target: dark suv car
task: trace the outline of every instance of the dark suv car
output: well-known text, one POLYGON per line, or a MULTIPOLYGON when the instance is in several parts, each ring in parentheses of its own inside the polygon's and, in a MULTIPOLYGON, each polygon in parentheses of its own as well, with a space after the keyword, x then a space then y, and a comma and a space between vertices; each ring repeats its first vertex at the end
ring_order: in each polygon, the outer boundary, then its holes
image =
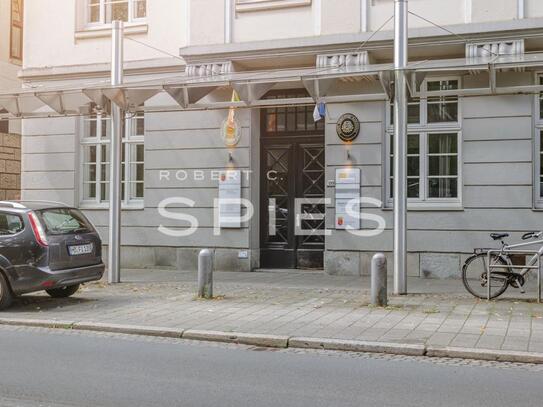
POLYGON ((91 222, 77 209, 57 203, 0 201, 0 309, 9 307, 15 295, 44 290, 52 297, 58 298, 71 296, 77 291, 81 283, 98 280, 102 277, 105 267, 102 261, 101 250, 101 239, 91 222))

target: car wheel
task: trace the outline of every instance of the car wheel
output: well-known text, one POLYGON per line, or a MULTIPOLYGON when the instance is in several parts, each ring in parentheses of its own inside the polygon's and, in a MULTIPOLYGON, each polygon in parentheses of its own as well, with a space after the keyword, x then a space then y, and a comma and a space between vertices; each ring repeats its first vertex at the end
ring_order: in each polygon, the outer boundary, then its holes
POLYGON ((59 288, 46 290, 47 294, 54 298, 66 298, 71 296, 77 292, 80 286, 80 284, 75 284, 77 285, 73 285, 59 288))
POLYGON ((7 308, 12 304, 13 298, 13 294, 9 285, 4 275, 0 271, 0 310, 7 308))

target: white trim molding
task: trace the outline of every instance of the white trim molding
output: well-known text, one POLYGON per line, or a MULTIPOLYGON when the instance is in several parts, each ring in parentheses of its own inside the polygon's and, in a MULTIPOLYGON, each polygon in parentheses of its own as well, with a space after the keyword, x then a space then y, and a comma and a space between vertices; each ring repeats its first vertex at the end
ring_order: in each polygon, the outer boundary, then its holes
POLYGON ((313 0, 236 0, 236 12, 242 12, 263 11, 276 9, 298 7, 307 6, 311 6, 313 0))
POLYGON ((467 24, 472 22, 472 11, 473 9, 472 0, 464 0, 464 5, 465 11, 464 22, 467 24))

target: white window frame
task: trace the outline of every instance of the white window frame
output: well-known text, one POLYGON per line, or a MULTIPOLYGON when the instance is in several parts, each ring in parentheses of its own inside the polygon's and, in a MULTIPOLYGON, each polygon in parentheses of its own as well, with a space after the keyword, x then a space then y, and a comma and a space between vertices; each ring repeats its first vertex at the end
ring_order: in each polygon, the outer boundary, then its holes
MULTIPOLYGON (((418 124, 408 124, 408 134, 419 134, 419 143, 420 165, 419 178, 420 182, 419 191, 419 198, 408 198, 408 209, 462 209, 463 178, 462 173, 463 168, 462 147, 462 97, 458 97, 458 120, 454 122, 442 122, 428 123, 427 97, 421 96, 420 101, 420 119, 418 124), (428 179, 429 168, 428 151, 428 134, 446 134, 448 133, 457 133, 458 163, 457 186, 458 194, 457 198, 429 198, 428 179)), ((390 171, 391 137, 395 131, 392 125, 391 108, 392 104, 389 100, 386 104, 386 116, 385 147, 384 198, 385 208, 392 208, 393 202, 391 195, 390 179, 391 175, 390 171)), ((427 91, 427 82, 449 80, 458 80, 458 89, 462 89, 462 78, 458 76, 437 76, 435 77, 427 77, 421 84, 420 90, 422 95, 427 91)))
MULTIPOLYGON (((100 182, 101 176, 101 164, 105 164, 109 165, 109 156, 102 160, 102 145, 110 145, 110 138, 102 138, 102 120, 107 120, 107 130, 111 127, 110 118, 99 113, 95 115, 96 121, 96 137, 85 137, 86 127, 86 123, 90 120, 84 116, 80 122, 80 167, 81 169, 79 179, 79 203, 81 208, 86 209, 105 209, 109 208, 109 201, 103 200, 101 194, 100 182), (96 153, 96 182, 97 186, 96 191, 96 197, 93 199, 84 199, 85 183, 83 165, 85 161, 85 147, 97 146, 96 153)), ((137 134, 137 117, 126 115, 125 122, 125 133, 122 139, 122 147, 125 151, 124 178, 124 194, 122 197, 122 207, 126 209, 144 209, 145 183, 143 183, 144 187, 144 197, 140 198, 130 198, 130 186, 133 181, 132 172, 132 164, 140 162, 132 162, 130 158, 133 149, 138 145, 144 145, 144 134, 137 134)), ((105 179, 106 188, 109 188, 109 179, 105 179)))
MULTIPOLYGON (((146 16, 141 18, 136 18, 134 15, 134 10, 137 0, 100 0, 100 7, 99 5, 100 14, 99 21, 95 22, 90 22, 90 4, 91 0, 84 0, 84 15, 85 27, 89 28, 100 27, 107 27, 111 25, 111 23, 106 22, 106 5, 110 3, 119 2, 128 2, 128 21, 124 24, 129 24, 142 23, 147 21, 147 16, 148 10, 146 10, 146 16)), ((146 6, 147 8, 147 2, 150 0, 147 0, 146 6)))
MULTIPOLYGON (((543 160, 541 142, 541 133, 543 130, 543 117, 540 116, 541 100, 543 93, 534 96, 534 138, 534 155, 533 153, 534 161, 534 183, 533 187, 534 195, 534 207, 538 209, 543 209, 543 200, 541 184, 541 177, 543 174, 540 173, 541 165, 541 161, 543 160)), ((535 79, 537 84, 543 81, 543 72, 535 72, 535 79)))

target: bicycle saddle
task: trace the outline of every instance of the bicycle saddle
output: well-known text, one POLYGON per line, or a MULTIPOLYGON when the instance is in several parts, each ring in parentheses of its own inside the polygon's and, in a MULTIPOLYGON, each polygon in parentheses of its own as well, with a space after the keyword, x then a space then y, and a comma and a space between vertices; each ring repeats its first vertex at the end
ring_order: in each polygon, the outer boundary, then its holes
POLYGON ((490 236, 493 240, 498 240, 503 238, 511 236, 508 234, 510 233, 491 233, 490 236))

